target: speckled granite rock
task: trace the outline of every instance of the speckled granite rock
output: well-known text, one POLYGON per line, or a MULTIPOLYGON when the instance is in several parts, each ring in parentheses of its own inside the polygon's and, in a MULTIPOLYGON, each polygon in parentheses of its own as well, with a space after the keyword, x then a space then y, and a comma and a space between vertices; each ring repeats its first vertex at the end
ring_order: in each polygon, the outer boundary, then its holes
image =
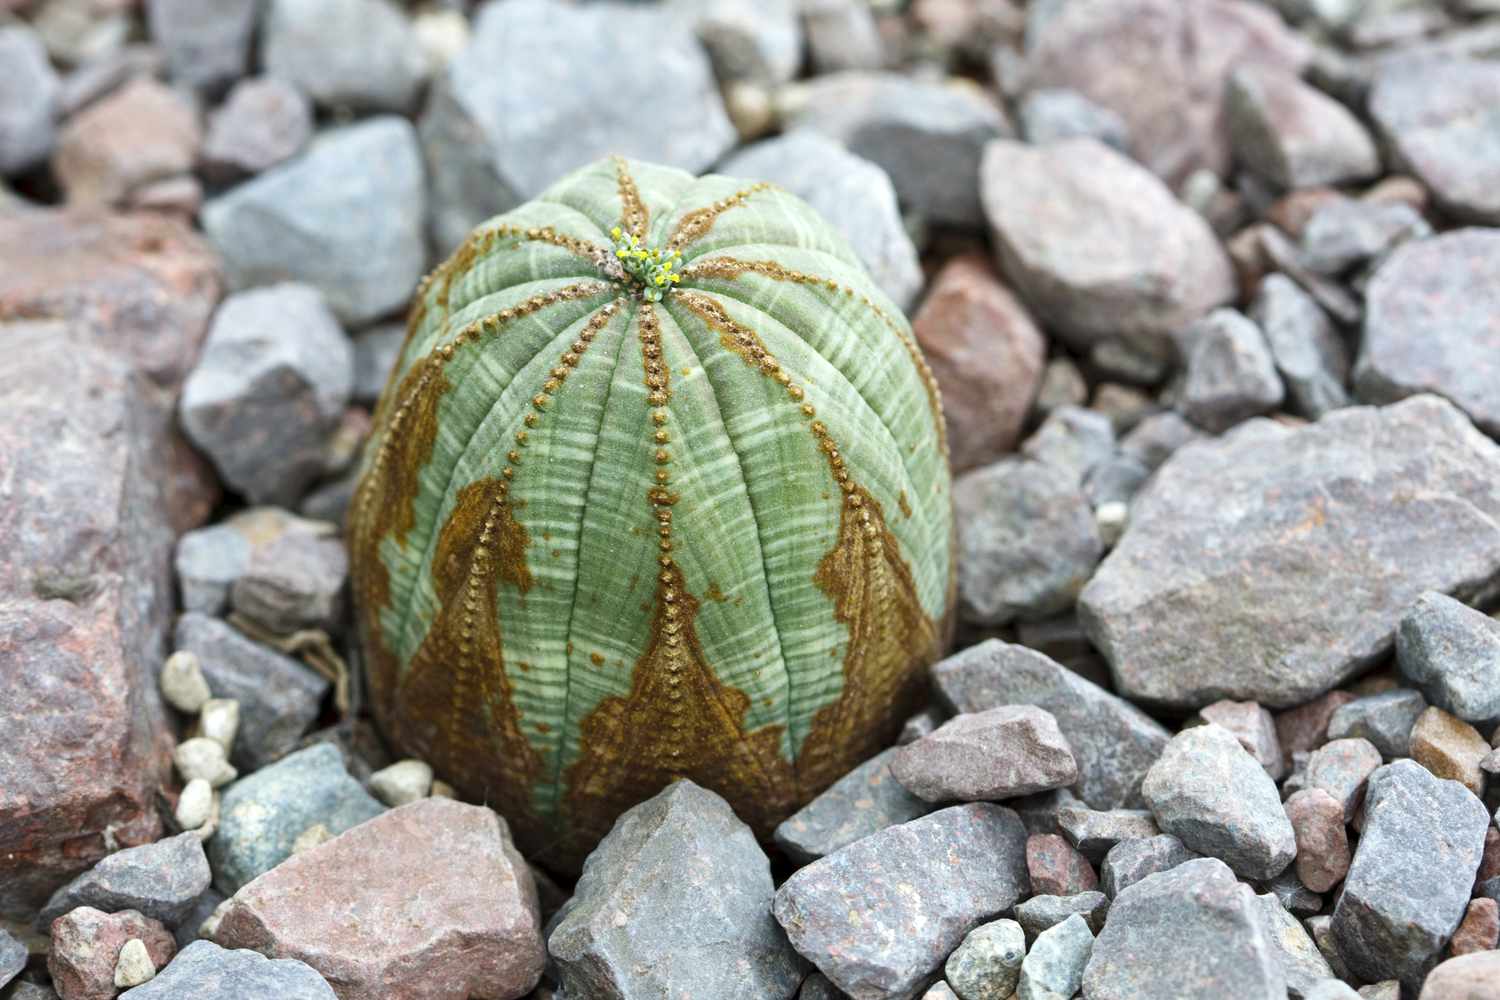
POLYGON ((1050 713, 1033 706, 999 706, 979 712, 961 714, 939 726, 934 732, 897 749, 891 760, 891 773, 909 791, 928 802, 959 801, 995 801, 1066 786, 1076 781, 1078 769, 1071 751, 1050 713))
POLYGON ((57 891, 40 913, 36 925, 43 930, 56 918, 78 906, 90 906, 105 912, 135 910, 172 928, 178 925, 210 883, 211 873, 200 839, 195 832, 189 831, 162 840, 113 853, 57 891))
POLYGON ((261 996, 278 1000, 336 1000, 337 996, 322 976, 303 962, 293 959, 269 959, 255 951, 223 949, 209 941, 201 940, 186 946, 153 980, 122 995, 129 1000, 252 1000, 261 996))
POLYGON ((1397 661, 1403 674, 1422 687, 1430 702, 1469 722, 1477 723, 1500 717, 1500 621, 1437 592, 1423 593, 1401 621, 1396 638, 1397 661))

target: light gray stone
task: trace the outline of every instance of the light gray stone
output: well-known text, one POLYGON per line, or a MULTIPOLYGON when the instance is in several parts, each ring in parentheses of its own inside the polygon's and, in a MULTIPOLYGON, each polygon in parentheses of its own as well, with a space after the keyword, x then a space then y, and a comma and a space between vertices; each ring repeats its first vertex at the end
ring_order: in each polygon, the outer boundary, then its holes
POLYGON ((1419 692, 1404 688, 1398 688, 1359 698, 1338 707, 1328 719, 1327 735, 1330 740, 1362 738, 1374 745, 1384 759, 1388 761, 1409 755, 1409 740, 1411 729, 1417 718, 1427 708, 1427 703, 1419 692))
POLYGON ((1217 310, 1190 326, 1182 335, 1189 346, 1185 376, 1177 406, 1189 420, 1212 433, 1219 433, 1251 417, 1274 410, 1284 399, 1284 391, 1269 346, 1257 325, 1238 311, 1226 308, 1217 310))
POLYGON ((1279 961, 1286 981, 1288 993, 1292 1000, 1302 1000, 1317 983, 1335 975, 1298 919, 1286 910, 1276 896, 1268 892, 1256 896, 1255 900, 1261 911, 1268 938, 1279 961))
POLYGON ((231 181, 262 172, 288 160, 304 148, 313 135, 313 110, 306 97, 285 81, 272 77, 259 77, 238 82, 221 106, 212 113, 200 157, 202 169, 210 177, 219 181, 231 181))
POLYGON ((321 107, 402 112, 411 109, 425 75, 427 61, 412 36, 412 25, 400 8, 386 0, 269 0, 261 35, 262 60, 269 75, 290 82, 321 107))
POLYGON ((945 962, 943 972, 946 980, 960 1000, 1008 1000, 1013 994, 1019 979, 1022 961, 1026 954, 1026 937, 1020 924, 1011 919, 1001 919, 984 924, 969 932, 945 962))
MULTIPOLYGON (((0 928, 0 989, 2 989, 24 970, 28 960, 29 951, 24 943, 5 929, 0 928)), ((1024 952, 1024 941, 1022 941, 1022 949, 1024 952)), ((1017 927, 1017 936, 1021 935, 1017 927)))
POLYGON ((1303 995, 1303 1000, 1361 1000, 1360 996, 1353 987, 1339 979, 1328 978, 1313 984, 1303 995))
POLYGON ((925 815, 933 807, 906 790, 890 773, 890 761, 896 751, 891 747, 855 768, 778 826, 774 834, 776 842, 795 859, 804 863, 818 859, 880 830, 925 815))
POLYGON ((336 995, 323 977, 303 962, 289 958, 271 959, 251 950, 228 950, 208 941, 195 941, 186 947, 150 982, 122 994, 122 1000, 248 1000, 255 997, 274 997, 278 1000, 336 1000, 336 995))
POLYGON ((60 82, 41 41, 31 29, 22 24, 0 26, 0 63, 6 70, 0 77, 0 176, 18 174, 46 160, 52 151, 56 138, 55 121, 60 88, 60 82))
POLYGON ((1284 190, 1350 183, 1368 179, 1380 173, 1381 161, 1373 139, 1357 118, 1341 104, 1302 81, 1288 69, 1253 64, 1237 68, 1230 77, 1225 94, 1228 130, 1235 159, 1258 177, 1284 190))
POLYGON ((884 46, 870 5, 864 0, 798 0, 804 23, 811 66, 815 74, 822 75, 851 70, 878 69, 884 61, 884 46))
POLYGON ((1478 723, 1500 717, 1500 621, 1436 591, 1422 594, 1402 619, 1396 637, 1397 661, 1403 674, 1421 687, 1431 702, 1467 722, 1478 723))
POLYGON ((1309 270, 1332 278, 1377 258, 1395 246, 1408 240, 1430 236, 1432 229, 1413 206, 1405 202, 1342 198, 1335 198, 1315 209, 1301 229, 1300 257, 1309 270))
POLYGON ((1285 389, 1287 400, 1299 415, 1316 419, 1331 411, 1349 405, 1349 396, 1345 387, 1350 365, 1349 351, 1333 324, 1314 299, 1283 274, 1275 273, 1263 278, 1251 310, 1251 317, 1263 334, 1285 389))
POLYGON ((1113 425, 1105 414, 1079 406, 1063 406, 1052 409, 1035 432, 1022 443, 1020 450, 1025 457, 1067 472, 1073 481, 1081 484, 1089 471, 1098 464, 1112 457, 1116 448, 1113 425))
POLYGON ((1090 890, 1067 896, 1049 895, 1036 895, 1017 904, 1015 908, 1016 919, 1023 929, 1028 941, 1034 941, 1040 934, 1075 915, 1080 915, 1085 919, 1091 931, 1096 934, 1103 927, 1107 917, 1110 902, 1103 892, 1090 890))
POLYGON ((1032 90, 1023 97, 1018 112, 1018 124, 1022 136, 1029 143, 1040 145, 1065 139, 1083 137, 1092 138, 1128 155, 1130 142, 1128 128, 1123 119, 1113 111, 1093 102, 1072 89, 1043 89, 1032 90))
POLYGON ((1110 849, 1123 840, 1154 837, 1161 833, 1150 810, 1141 809, 1094 810, 1080 805, 1061 805, 1056 809, 1055 820, 1057 827, 1070 842, 1091 862, 1100 863, 1110 849))
POLYGON ((246 74, 249 67, 251 46, 260 7, 258 0, 217 0, 209 4, 201 0, 147 0, 145 5, 148 28, 152 39, 164 52, 168 70, 173 81, 206 92, 218 91, 246 74))
POLYGON ((1188 848, 1176 837, 1169 834, 1161 834, 1150 837, 1122 840, 1110 848, 1104 859, 1101 870, 1101 890, 1112 899, 1131 885, 1150 875, 1169 870, 1184 862, 1202 856, 1197 852, 1188 848))
POLYGON ((751 5, 736 0, 674 0, 669 6, 681 16, 692 18, 696 34, 707 50, 712 61, 716 78, 721 82, 747 82, 765 86, 781 85, 794 78, 801 66, 804 41, 797 0, 768 0, 751 5))
POLYGON ((1082 915, 1075 914, 1039 934, 1023 961, 1016 1000, 1070 1000, 1081 984, 1084 971, 1094 944, 1094 937, 1082 915))
POLYGON ((995 801, 1071 785, 1078 777, 1078 768, 1071 751, 1052 714, 1033 706, 999 706, 978 712, 961 714, 941 725, 932 733, 897 749, 890 761, 891 774, 909 791, 928 802, 961 801, 995 801))

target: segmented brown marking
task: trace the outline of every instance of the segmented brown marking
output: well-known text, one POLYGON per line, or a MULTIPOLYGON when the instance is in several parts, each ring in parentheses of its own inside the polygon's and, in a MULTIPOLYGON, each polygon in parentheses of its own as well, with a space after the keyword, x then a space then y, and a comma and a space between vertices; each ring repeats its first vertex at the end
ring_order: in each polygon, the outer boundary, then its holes
POLYGON ((607 697, 580 721, 580 757, 566 771, 569 834, 545 858, 551 863, 573 866, 599 841, 620 813, 682 776, 734 796, 744 818, 765 835, 794 808, 795 779, 781 752, 783 726, 772 725, 746 732, 745 723, 751 700, 744 691, 724 684, 707 661, 694 627, 699 601, 689 591, 673 555, 672 508, 679 498, 671 490, 670 420, 671 372, 662 357, 658 319, 650 303, 638 313, 639 337, 657 468, 645 495, 658 531, 658 570, 649 643, 633 669, 629 695, 607 697))
POLYGON ((776 280, 811 286, 820 286, 829 291, 856 298, 880 319, 887 328, 902 344, 918 371, 927 394, 941 453, 946 461, 949 455, 946 423, 942 414, 940 390, 936 379, 914 339, 883 310, 864 294, 835 280, 788 268, 771 261, 752 261, 729 257, 718 257, 692 263, 682 272, 685 280, 711 278, 733 280, 745 274, 756 274, 776 280))
POLYGON ((720 215, 729 210, 742 204, 751 196, 762 191, 771 189, 775 186, 766 182, 761 182, 741 190, 710 205, 688 212, 678 223, 669 237, 665 248, 668 252, 679 251, 699 239, 711 230, 720 215))
POLYGON ((817 712, 795 762, 800 796, 815 795, 891 739, 901 719, 919 706, 925 687, 925 670, 941 653, 939 630, 921 607, 912 573, 886 523, 882 504, 849 474, 842 453, 801 386, 778 362, 755 331, 730 317, 719 302, 693 291, 678 291, 676 299, 719 335, 722 344, 764 375, 782 386, 808 423, 843 498, 837 542, 820 562, 813 580, 835 604, 835 618, 846 625, 850 639, 844 660, 844 682, 838 699, 817 712))
POLYGON ((618 191, 622 206, 622 228, 642 242, 646 240, 649 223, 649 210, 642 199, 624 158, 616 156, 613 160, 616 170, 618 191))

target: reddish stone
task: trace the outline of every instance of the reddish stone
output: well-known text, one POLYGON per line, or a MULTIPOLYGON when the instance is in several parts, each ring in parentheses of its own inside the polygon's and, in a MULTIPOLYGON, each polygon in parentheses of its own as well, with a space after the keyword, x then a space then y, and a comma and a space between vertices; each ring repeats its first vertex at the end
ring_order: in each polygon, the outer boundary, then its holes
POLYGON ((191 172, 202 140, 194 109, 170 88, 149 78, 139 77, 72 117, 61 131, 52 165, 71 205, 86 206, 120 204, 138 189, 150 183, 191 172))
POLYGON ((948 262, 935 279, 931 291, 913 320, 913 330, 939 383, 948 427, 952 462, 955 473, 991 462, 1014 449, 1040 383, 1046 348, 1044 336, 1014 294, 1000 282, 983 256, 967 253, 948 262))
POLYGON ((1486 831, 1482 858, 1476 876, 1476 885, 1489 879, 1500 876, 1500 832, 1492 824, 1486 831))
POLYGON ((1464 918, 1451 938, 1450 947, 1452 955, 1456 956, 1470 953, 1494 950, 1500 945, 1500 903, 1491 898, 1481 897, 1471 900, 1464 918))
POLYGON ((1292 764, 1292 754, 1302 752, 1311 752, 1327 741, 1328 724, 1335 711, 1342 705, 1354 700, 1356 696, 1344 690, 1332 690, 1317 698, 1300 706, 1282 711, 1275 716, 1275 726, 1285 765, 1289 770, 1292 764))
POLYGON ((79 907, 53 921, 47 966, 60 1000, 110 1000, 117 995, 114 978, 119 952, 129 939, 141 939, 158 971, 175 955, 176 947, 172 933, 161 923, 130 909, 109 915, 90 907, 79 907))
POLYGON ((1347 874, 1351 861, 1351 856, 1342 804, 1322 788, 1307 788, 1294 794, 1285 801, 1284 808, 1295 832, 1297 843, 1296 872, 1303 885, 1315 892, 1322 893, 1333 887, 1347 874))
POLYGON ((1225 699, 1206 706, 1199 713, 1206 722, 1217 724, 1229 731, 1252 757, 1256 759, 1273 779, 1279 780, 1285 773, 1287 768, 1278 740, 1275 725, 1269 712, 1254 701, 1234 701, 1225 699))
POLYGON ((1455 957, 1441 963, 1429 974, 1423 984, 1419 1000, 1500 1000, 1500 951, 1488 951, 1455 957))
POLYGON ((241 889, 227 906, 214 938, 227 948, 249 948, 273 958, 296 958, 315 968, 334 986, 341 1000, 455 1000, 472 996, 509 1000, 524 996, 537 984, 545 960, 537 892, 530 870, 513 845, 503 821, 489 809, 433 797, 383 813, 310 850, 296 854, 241 889))
POLYGON ((1097 875, 1088 860, 1065 839, 1057 834, 1039 834, 1028 837, 1026 844, 1026 857, 1033 893, 1037 895, 1069 896, 1096 889, 1098 885, 1097 875))

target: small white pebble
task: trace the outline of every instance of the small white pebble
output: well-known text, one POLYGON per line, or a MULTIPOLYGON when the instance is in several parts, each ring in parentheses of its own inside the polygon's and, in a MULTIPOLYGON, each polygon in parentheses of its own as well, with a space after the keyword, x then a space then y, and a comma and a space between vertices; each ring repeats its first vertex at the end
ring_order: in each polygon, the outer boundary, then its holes
POLYGON ((238 700, 228 699, 210 699, 201 707, 199 719, 199 732, 201 736, 214 740, 222 746, 227 755, 231 752, 240 722, 240 706, 238 700))
POLYGON ((178 745, 173 754, 174 762, 181 777, 188 782, 201 777, 215 789, 237 778, 237 771, 228 763, 224 749, 218 742, 204 737, 195 737, 178 745))
POLYGON ((438 797, 450 799, 457 799, 457 794, 453 786, 446 782, 441 780, 434 780, 430 792, 431 797, 438 797))
POLYGON ((229 906, 233 903, 233 897, 222 901, 215 909, 199 926, 197 933, 200 939, 212 939, 229 906))
POLYGON ((370 789, 381 801, 392 807, 398 807, 427 797, 433 785, 433 770, 427 763, 415 759, 405 759, 371 774, 369 781, 370 789))
POLYGON ((215 790, 212 794, 212 801, 208 819, 194 831, 201 842, 207 842, 216 832, 220 822, 221 794, 215 790))
POLYGON ((332 839, 334 835, 323 823, 317 823, 301 832, 294 841, 291 850, 294 855, 310 850, 332 839))
POLYGON ((155 977, 156 969, 143 941, 137 938, 131 938, 125 942, 118 955, 114 976, 114 984, 116 988, 125 989, 144 984, 155 977))
POLYGON ((196 778, 187 782, 180 795, 174 815, 181 830, 197 830, 207 822, 213 807, 213 790, 209 782, 202 778, 196 778))
POLYGON ((1110 501, 1100 505, 1095 512, 1096 525, 1102 540, 1106 546, 1113 546, 1123 534, 1129 515, 1129 508, 1126 503, 1119 501, 1110 501))
POLYGON ((162 668, 159 681, 162 694, 172 706, 187 714, 196 714, 212 696, 210 689, 201 669, 201 664, 196 654, 186 650, 180 650, 168 657, 162 668))

